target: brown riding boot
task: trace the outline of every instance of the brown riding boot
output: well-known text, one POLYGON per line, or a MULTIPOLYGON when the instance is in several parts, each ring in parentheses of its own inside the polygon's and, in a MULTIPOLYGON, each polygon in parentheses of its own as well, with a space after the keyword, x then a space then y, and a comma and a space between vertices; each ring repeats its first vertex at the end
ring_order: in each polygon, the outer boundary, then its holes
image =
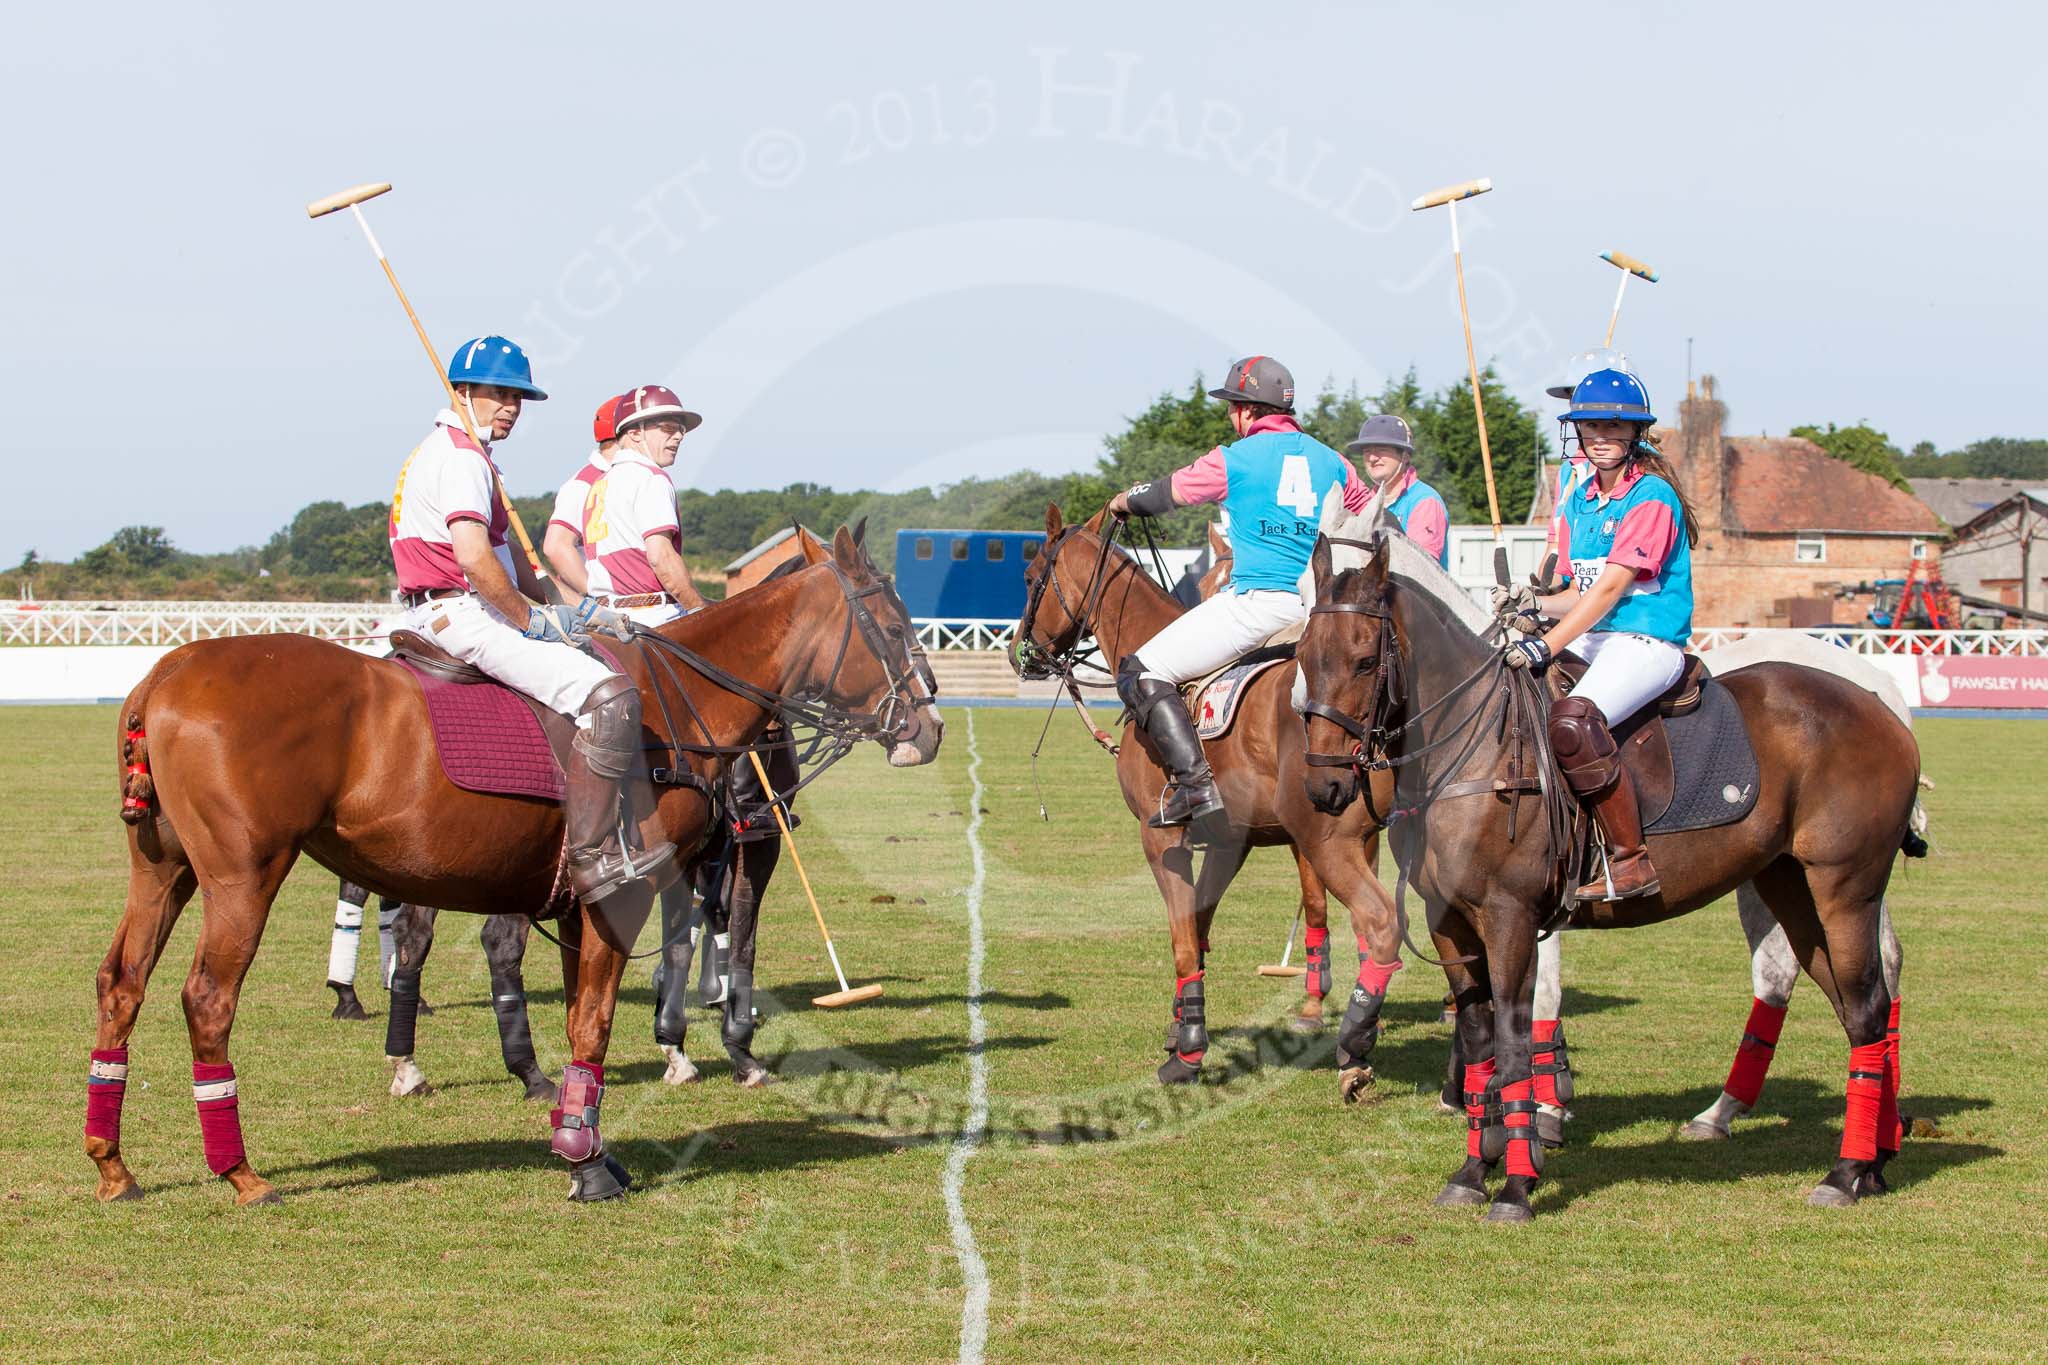
POLYGON ((1604 840, 1607 860, 1607 877, 1597 877, 1577 890, 1578 899, 1590 901, 1616 901, 1660 893, 1660 881, 1644 846, 1636 793, 1632 778, 1626 768, 1619 768, 1616 782, 1606 791, 1587 800, 1604 840))
POLYGON ((1607 874, 1577 889, 1580 900, 1611 901, 1659 893, 1660 883, 1645 850, 1633 780, 1621 761, 1606 718, 1595 703, 1574 695, 1560 699, 1551 708, 1547 727, 1554 754, 1571 790, 1587 804, 1602 834, 1607 856, 1607 874))
POLYGON ((634 881, 657 873, 676 855, 674 845, 664 841, 634 853, 620 837, 621 781, 640 757, 640 719, 637 690, 625 677, 615 675, 593 691, 582 710, 593 722, 587 729, 579 729, 572 743, 572 761, 568 764, 565 818, 566 863, 571 889, 579 900, 596 906, 634 881))

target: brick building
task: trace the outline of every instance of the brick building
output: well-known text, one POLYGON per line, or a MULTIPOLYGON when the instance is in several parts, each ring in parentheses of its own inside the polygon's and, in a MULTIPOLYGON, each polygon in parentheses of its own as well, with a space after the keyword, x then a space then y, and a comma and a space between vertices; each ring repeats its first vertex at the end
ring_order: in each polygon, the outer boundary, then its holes
MULTIPOLYGON (((1659 427, 1654 437, 1672 463, 1699 522, 1700 542, 1693 552, 1697 627, 1860 624, 1870 597, 1840 594, 1850 586, 1877 579, 1902 577, 1914 559, 1933 567, 1945 526, 1918 497, 1836 459, 1805 439, 1727 436, 1726 411, 1710 375, 1699 382, 1680 405, 1678 427, 1659 427)), ((1531 521, 1547 520, 1554 472, 1541 481, 1531 521)))

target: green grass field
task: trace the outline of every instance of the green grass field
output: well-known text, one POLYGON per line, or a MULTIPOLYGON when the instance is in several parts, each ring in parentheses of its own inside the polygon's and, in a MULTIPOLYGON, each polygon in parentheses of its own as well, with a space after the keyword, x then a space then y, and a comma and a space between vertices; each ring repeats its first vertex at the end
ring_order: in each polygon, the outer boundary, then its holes
MULTIPOLYGON (((632 968, 610 1059, 605 1132, 640 1184, 626 1201, 572 1207, 544 1118, 502 1074, 474 921, 447 917, 427 972, 420 1058, 438 1092, 420 1101, 388 1098, 373 950, 364 951, 369 1024, 330 1022, 322 983, 335 879, 304 863, 285 889, 245 991, 233 1048, 251 1157, 285 1196, 282 1208, 239 1210, 202 1164, 179 997, 199 910, 180 925, 134 1036, 123 1145, 149 1197, 102 1208, 80 1140, 96 971, 121 905, 125 872, 109 708, 1 709, 0 1051, 14 1092, 0 1136, 0 1341, 13 1357, 952 1359, 958 1352, 964 1289, 941 1189, 950 1145, 966 1111, 970 749, 980 753, 990 1140, 965 1168, 963 1207, 988 1270, 988 1358, 1041 1361, 1528 1357, 1918 1360, 2040 1355, 2048 1334, 2043 1232, 2048 949, 2039 834, 2048 821, 2048 725, 1955 719, 1921 724, 1937 854, 1895 875, 1891 901, 1905 948, 1904 1108, 1939 1124, 1891 1166, 1895 1194, 1843 1212, 1803 1204, 1838 1143, 1847 1044, 1817 989, 1801 984, 1758 1115, 1719 1146, 1676 1142, 1675 1128, 1716 1094, 1747 1013, 1750 977, 1731 902, 1656 929, 1568 939, 1565 1012, 1581 1089, 1569 1149, 1552 1155, 1533 1226, 1502 1229, 1428 1204, 1462 1152, 1462 1130, 1432 1110, 1448 1032, 1436 1019, 1442 975, 1417 963, 1395 978, 1375 1103, 1340 1107, 1327 1038, 1305 1044, 1276 1028, 1300 987, 1253 976, 1279 953, 1295 897, 1285 853, 1256 855, 1218 917, 1209 977, 1211 1083, 1169 1096, 1152 1083, 1173 985, 1162 913, 1105 760, 1065 717, 1040 768, 1053 820, 1040 822, 1028 757, 1041 717, 1012 710, 955 713, 937 766, 903 773, 863 750, 812 789, 799 842, 853 978, 886 986, 882 1001, 838 1013, 810 1008, 830 969, 788 867, 770 893, 761 935, 762 1054, 786 1079, 766 1092, 734 1088, 709 1014, 694 1011, 690 1047, 707 1080, 680 1090, 661 1085, 645 962, 632 968)), ((527 970, 542 1061, 562 1064, 562 1002, 552 949, 538 942, 527 970)))

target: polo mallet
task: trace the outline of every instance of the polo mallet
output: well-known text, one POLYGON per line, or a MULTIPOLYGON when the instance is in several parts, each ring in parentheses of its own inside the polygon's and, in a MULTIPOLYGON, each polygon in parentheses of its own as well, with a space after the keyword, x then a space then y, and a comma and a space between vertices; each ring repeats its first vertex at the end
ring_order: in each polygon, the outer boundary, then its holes
POLYGON ((1496 542, 1500 542, 1502 530, 1479 376, 1471 331, 1465 285, 1462 270, 1462 254, 1455 203, 1491 191, 1490 178, 1481 178, 1431 191, 1413 201, 1410 210, 1419 211, 1441 205, 1449 207, 1451 240, 1458 296, 1489 505, 1489 514, 1496 542))
MULTIPOLYGON (((318 218, 346 208, 351 211, 414 329, 447 396, 450 408, 456 413, 470 439, 480 447, 484 445, 476 430, 466 404, 459 402, 433 344, 409 301, 360 207, 361 203, 389 192, 393 186, 387 182, 359 185, 307 204, 308 218, 318 218)), ((537 576, 546 577, 546 572, 519 515, 502 483, 498 482, 498 493, 517 539, 537 576)))
POLYGON ((1301 912, 1298 908, 1279 964, 1263 964, 1256 969, 1256 975, 1263 977, 1274 977, 1291 978, 1304 976, 1306 967, 1289 965, 1295 937, 1295 930, 1300 926, 1301 912))
POLYGON ((750 749, 748 754, 764 791, 768 795, 770 807, 824 941, 832 967, 840 987, 839 991, 813 998, 811 1003, 817 1007, 836 1008, 857 1004, 880 997, 885 993, 881 985, 873 984, 856 989, 849 987, 819 905, 800 858, 780 804, 775 798, 775 790, 757 751, 750 749))
POLYGON ((1621 275, 1603 347, 1610 347, 1617 322, 1627 282, 1631 275, 1641 277, 1651 284, 1659 281, 1659 274, 1642 262, 1616 249, 1601 253, 1600 258, 1619 269, 1621 275))

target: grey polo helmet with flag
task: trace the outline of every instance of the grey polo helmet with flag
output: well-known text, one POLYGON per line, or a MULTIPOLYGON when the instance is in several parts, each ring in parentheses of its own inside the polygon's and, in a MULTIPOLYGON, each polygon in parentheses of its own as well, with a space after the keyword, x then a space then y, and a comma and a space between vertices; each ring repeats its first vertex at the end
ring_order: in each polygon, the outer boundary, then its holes
POLYGON ((1210 397, 1232 402, 1263 404, 1291 412, 1294 406, 1295 382, 1290 370, 1270 356, 1254 355, 1235 362, 1229 369, 1225 384, 1208 392, 1210 397))

